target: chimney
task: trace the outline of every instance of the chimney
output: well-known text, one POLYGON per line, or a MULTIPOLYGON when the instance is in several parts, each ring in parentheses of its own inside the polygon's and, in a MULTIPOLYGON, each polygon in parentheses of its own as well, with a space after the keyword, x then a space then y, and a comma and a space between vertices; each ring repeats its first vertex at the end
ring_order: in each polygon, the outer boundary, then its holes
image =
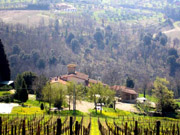
POLYGON ((70 64, 68 65, 67 66, 68 70, 68 74, 75 74, 76 65, 74 64, 70 64))

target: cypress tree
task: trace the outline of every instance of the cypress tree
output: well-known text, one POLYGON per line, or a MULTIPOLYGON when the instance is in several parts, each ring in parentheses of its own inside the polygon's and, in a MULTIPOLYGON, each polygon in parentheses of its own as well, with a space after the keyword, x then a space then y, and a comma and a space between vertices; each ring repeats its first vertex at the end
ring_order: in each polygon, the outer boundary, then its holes
POLYGON ((5 53, 3 44, 2 43, 0 38, 0 81, 9 81, 10 79, 10 69, 8 60, 5 53))
POLYGON ((21 101, 21 102, 25 102, 29 99, 28 98, 27 86, 24 79, 21 74, 18 74, 16 78, 15 84, 16 94, 15 93, 16 99, 17 99, 21 101))

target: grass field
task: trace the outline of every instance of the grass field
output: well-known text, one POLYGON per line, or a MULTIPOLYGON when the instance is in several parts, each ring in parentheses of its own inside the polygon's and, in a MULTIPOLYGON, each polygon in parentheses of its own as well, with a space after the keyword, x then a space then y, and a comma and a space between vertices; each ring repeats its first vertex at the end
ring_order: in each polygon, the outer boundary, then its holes
POLYGON ((4 96, 12 94, 8 91, 0 91, 0 96, 4 96))
MULTIPOLYGON (((157 103, 155 102, 157 102, 157 98, 154 97, 149 95, 146 95, 146 97, 149 101, 157 103)), ((144 95, 143 94, 139 94, 139 97, 144 97, 144 95)))

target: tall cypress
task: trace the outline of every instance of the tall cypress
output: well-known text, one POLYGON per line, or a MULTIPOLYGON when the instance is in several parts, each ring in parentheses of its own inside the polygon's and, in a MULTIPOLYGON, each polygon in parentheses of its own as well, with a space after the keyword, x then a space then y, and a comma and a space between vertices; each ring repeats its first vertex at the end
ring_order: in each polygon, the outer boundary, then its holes
POLYGON ((10 69, 8 60, 5 53, 3 44, 2 43, 0 38, 0 81, 6 81, 10 80, 10 69))

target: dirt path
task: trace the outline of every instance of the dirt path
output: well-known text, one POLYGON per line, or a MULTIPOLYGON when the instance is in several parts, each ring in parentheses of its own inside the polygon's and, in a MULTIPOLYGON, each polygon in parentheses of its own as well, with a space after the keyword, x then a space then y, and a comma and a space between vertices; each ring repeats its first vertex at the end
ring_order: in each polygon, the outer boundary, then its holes
POLYGON ((20 106, 18 104, 14 103, 0 103, 0 114, 7 114, 11 113, 13 107, 18 106, 20 106))
MULTIPOLYGON (((87 110, 92 109, 94 108, 94 103, 89 102, 85 101, 81 101, 80 103, 78 100, 76 107, 76 109, 86 113, 88 113, 90 112, 87 110)), ((134 106, 134 104, 127 103, 117 102, 116 107, 117 108, 121 110, 133 112, 138 112, 138 111, 134 106)), ((73 105, 71 102, 71 109, 73 109, 73 105)))
POLYGON ((161 32, 165 34, 172 39, 180 37, 180 27, 178 25, 179 22, 176 22, 176 25, 174 22, 174 29, 173 29, 166 31, 161 32))
POLYGON ((117 108, 121 110, 133 112, 137 112, 135 113, 140 112, 135 108, 135 104, 126 103, 118 102, 117 101, 116 108, 117 108))
MULTIPOLYGON (((89 102, 85 101, 80 101, 82 102, 78 101, 77 100, 76 106, 76 110, 78 110, 82 112, 88 113, 89 111, 87 110, 92 109, 94 108, 94 103, 89 102)), ((73 109, 73 105, 71 102, 71 109, 73 109)))

